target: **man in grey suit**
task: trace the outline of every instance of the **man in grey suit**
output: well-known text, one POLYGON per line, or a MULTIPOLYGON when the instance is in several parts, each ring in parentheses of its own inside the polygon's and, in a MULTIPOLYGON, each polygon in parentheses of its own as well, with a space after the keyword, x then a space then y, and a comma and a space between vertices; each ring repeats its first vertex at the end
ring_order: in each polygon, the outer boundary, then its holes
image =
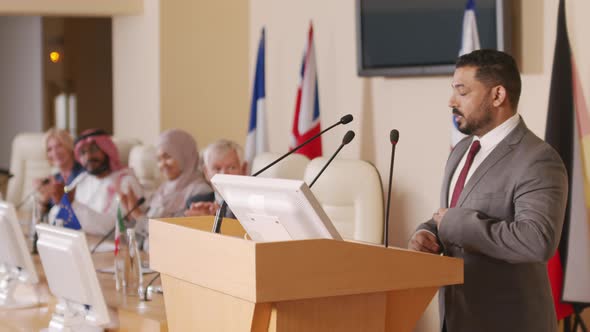
POLYGON ((461 131, 469 136, 458 143, 451 153, 446 165, 441 195, 441 207, 429 221, 420 225, 410 240, 410 249, 464 259, 464 284, 445 287, 439 291, 439 304, 442 330, 450 332, 557 332, 556 318, 546 265, 555 252, 560 238, 567 198, 567 174, 561 158, 550 146, 532 133, 516 111, 521 89, 520 74, 513 58, 502 52, 491 50, 478 50, 458 58, 452 84, 453 91, 449 104, 461 131))

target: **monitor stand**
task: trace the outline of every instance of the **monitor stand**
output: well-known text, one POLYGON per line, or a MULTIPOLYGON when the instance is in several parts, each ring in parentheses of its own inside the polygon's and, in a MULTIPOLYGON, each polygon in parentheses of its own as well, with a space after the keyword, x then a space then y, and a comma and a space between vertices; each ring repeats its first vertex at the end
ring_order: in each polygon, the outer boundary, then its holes
POLYGON ((49 327, 40 331, 43 332, 67 332, 71 331, 82 332, 104 332, 103 328, 91 324, 86 318, 87 309, 85 305, 70 302, 64 299, 60 299, 57 305, 49 323, 49 327))
POLYGON ((21 281, 21 271, 17 268, 8 268, 4 267, 0 269, 0 309, 10 310, 36 307, 40 305, 40 300, 35 287, 31 287, 32 285, 21 281), (23 291, 16 294, 18 289, 23 291))

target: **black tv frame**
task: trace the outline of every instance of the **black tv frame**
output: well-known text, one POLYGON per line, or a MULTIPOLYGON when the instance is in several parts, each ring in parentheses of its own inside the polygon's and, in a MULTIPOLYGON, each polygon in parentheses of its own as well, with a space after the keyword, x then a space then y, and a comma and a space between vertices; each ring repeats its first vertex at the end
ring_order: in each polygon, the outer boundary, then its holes
MULTIPOLYGON (((363 68, 363 61, 361 31, 361 1, 368 1, 366 0, 356 0, 356 39, 357 61, 357 75, 363 77, 377 77, 381 76, 386 77, 428 76, 446 75, 454 73, 455 64, 415 66, 383 67, 377 68, 363 68)), ((511 53, 512 47, 512 13, 510 0, 495 0, 498 9, 496 13, 497 39, 498 50, 511 53)))

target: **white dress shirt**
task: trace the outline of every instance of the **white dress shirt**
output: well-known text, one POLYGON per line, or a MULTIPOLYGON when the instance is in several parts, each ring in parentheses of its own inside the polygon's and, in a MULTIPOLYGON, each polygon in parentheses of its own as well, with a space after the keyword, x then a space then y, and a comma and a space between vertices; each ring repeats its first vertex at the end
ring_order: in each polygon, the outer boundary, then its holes
MULTIPOLYGON (((121 192, 127 194, 132 190, 136 197, 143 197, 143 189, 134 174, 128 169, 123 169, 118 171, 114 172, 103 178, 99 178, 88 174, 76 186, 75 198, 72 204, 73 210, 84 232, 95 235, 106 235, 114 226, 117 219, 118 195, 117 186, 121 192)), ((58 225, 62 224, 56 218, 59 208, 59 204, 56 204, 50 212, 49 220, 51 224, 58 225)))
MULTIPOLYGON (((479 151, 474 158, 472 164, 468 172, 465 182, 465 186, 472 175, 486 158, 496 147, 500 142, 504 139, 516 128, 520 121, 520 117, 517 112, 515 115, 503 122, 503 123, 481 137, 474 136, 472 142, 479 139, 481 146, 479 151)), ((450 206, 453 192, 459 176, 462 169, 465 164, 469 149, 467 149, 460 162, 454 172, 448 190, 448 206, 450 206)))

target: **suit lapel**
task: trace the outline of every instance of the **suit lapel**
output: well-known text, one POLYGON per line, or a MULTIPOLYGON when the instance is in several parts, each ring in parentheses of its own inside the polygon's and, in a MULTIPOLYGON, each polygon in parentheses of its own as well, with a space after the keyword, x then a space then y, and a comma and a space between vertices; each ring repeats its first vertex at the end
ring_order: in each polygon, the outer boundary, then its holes
POLYGON ((522 118, 521 118, 519 123, 515 129, 503 140, 502 140, 486 158, 475 171, 466 184, 461 194, 457 203, 457 207, 461 206, 467 197, 477 184, 489 170, 493 166, 513 150, 512 146, 519 143, 528 130, 522 118))

